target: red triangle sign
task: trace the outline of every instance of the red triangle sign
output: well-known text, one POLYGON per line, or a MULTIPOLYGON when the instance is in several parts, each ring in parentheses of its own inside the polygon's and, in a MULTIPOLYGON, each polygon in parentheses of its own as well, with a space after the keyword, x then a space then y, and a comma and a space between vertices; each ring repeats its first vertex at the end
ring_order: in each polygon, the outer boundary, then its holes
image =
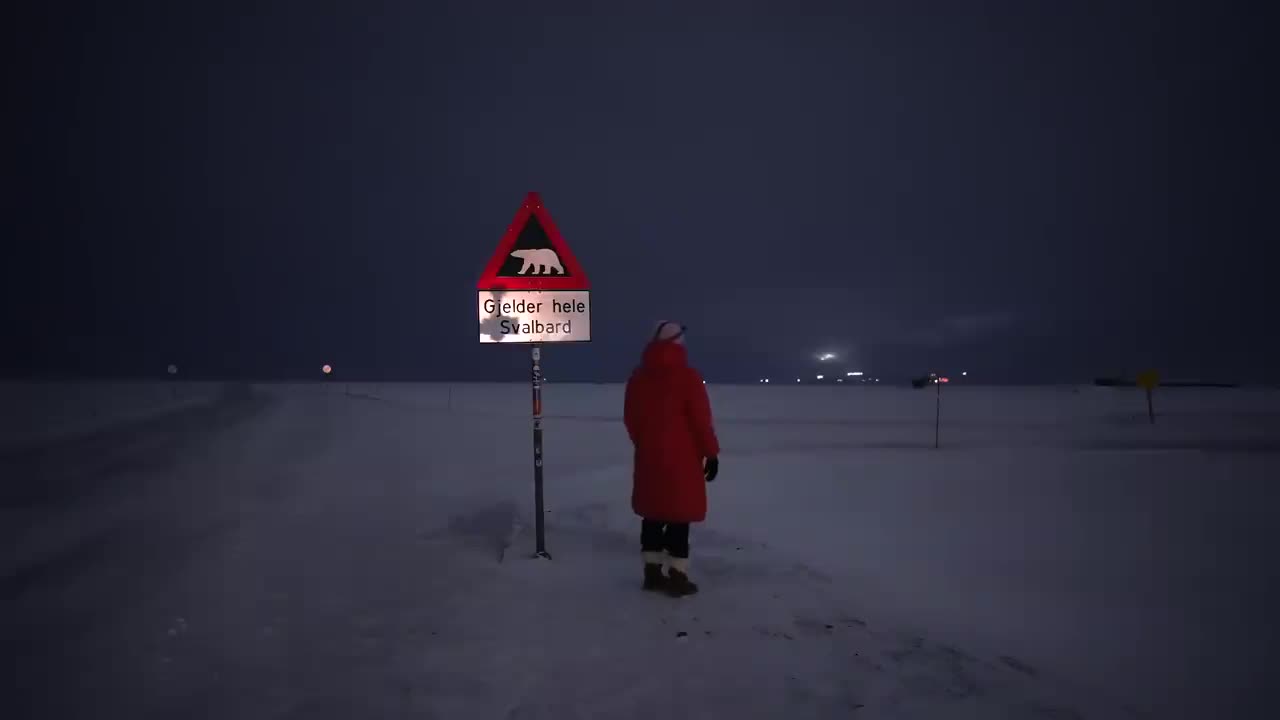
POLYGON ((590 287, 587 276, 559 232, 537 193, 530 191, 486 267, 478 282, 478 290, 586 290, 590 287))

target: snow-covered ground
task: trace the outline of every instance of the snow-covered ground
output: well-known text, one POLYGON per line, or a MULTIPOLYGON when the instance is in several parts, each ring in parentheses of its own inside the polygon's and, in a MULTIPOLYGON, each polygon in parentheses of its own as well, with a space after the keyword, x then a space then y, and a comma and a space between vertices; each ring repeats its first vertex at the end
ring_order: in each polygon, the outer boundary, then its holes
POLYGON ((1270 717, 1262 696, 1275 591, 1273 510, 1280 467, 1280 394, 1263 390, 1170 390, 1157 395, 1158 423, 1148 425, 1144 400, 1134 389, 948 387, 942 396, 942 449, 933 450, 933 392, 883 387, 710 387, 724 451, 721 476, 710 488, 710 518, 693 530, 694 572, 703 593, 678 601, 639 592, 638 521, 628 509, 630 447, 620 424, 621 387, 551 384, 545 391, 548 561, 532 560, 532 474, 528 385, 324 384, 247 386, 92 434, 53 436, 0 453, 0 639, 14 661, 0 710, 2 717, 879 718, 1270 717))

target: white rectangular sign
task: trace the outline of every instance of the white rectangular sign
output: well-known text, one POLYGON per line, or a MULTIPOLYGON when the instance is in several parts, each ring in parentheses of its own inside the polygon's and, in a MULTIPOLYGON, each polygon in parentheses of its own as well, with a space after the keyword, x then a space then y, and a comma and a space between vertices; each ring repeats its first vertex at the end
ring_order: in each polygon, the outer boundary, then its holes
POLYGON ((481 343, 549 343, 590 341, 590 315, 589 290, 551 290, 547 291, 525 290, 482 290, 478 292, 479 316, 479 338, 481 343))

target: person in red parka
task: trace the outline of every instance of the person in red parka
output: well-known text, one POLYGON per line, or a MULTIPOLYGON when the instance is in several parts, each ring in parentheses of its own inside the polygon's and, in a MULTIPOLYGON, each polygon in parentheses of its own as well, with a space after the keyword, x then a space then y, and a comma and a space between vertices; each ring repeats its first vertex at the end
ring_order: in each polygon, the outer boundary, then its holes
POLYGON ((642 362, 632 373, 625 388, 624 423, 634 447, 632 509, 642 518, 641 537, 645 589, 663 591, 677 597, 697 593, 697 586, 689 579, 689 524, 704 521, 707 513, 706 483, 714 480, 718 472, 719 447, 706 388, 701 375, 688 364, 684 326, 673 322, 660 322, 643 353, 642 362))

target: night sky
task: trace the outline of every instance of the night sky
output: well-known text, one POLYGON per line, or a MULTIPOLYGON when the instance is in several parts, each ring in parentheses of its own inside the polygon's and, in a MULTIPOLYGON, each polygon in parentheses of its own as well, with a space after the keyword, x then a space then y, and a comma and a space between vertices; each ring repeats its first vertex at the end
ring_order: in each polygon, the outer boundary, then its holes
POLYGON ((1261 381, 1280 364, 1275 275, 1275 82, 1264 71, 1261 7, 1249 15, 1227 3, 1032 2, 792 2, 657 3, 535 3, 217 2, 32 3, 6 17, 3 321, 0 370, 5 376, 159 376, 171 361, 192 377, 313 378, 327 361, 347 378, 522 381, 529 371, 525 349, 478 344, 475 282, 528 190, 538 191, 592 280, 593 343, 546 349, 544 369, 551 380, 623 380, 658 319, 684 321, 693 360, 712 382, 809 373, 820 350, 842 353, 843 365, 897 380, 935 369, 995 382, 1074 381, 1157 366, 1168 376, 1261 381))

